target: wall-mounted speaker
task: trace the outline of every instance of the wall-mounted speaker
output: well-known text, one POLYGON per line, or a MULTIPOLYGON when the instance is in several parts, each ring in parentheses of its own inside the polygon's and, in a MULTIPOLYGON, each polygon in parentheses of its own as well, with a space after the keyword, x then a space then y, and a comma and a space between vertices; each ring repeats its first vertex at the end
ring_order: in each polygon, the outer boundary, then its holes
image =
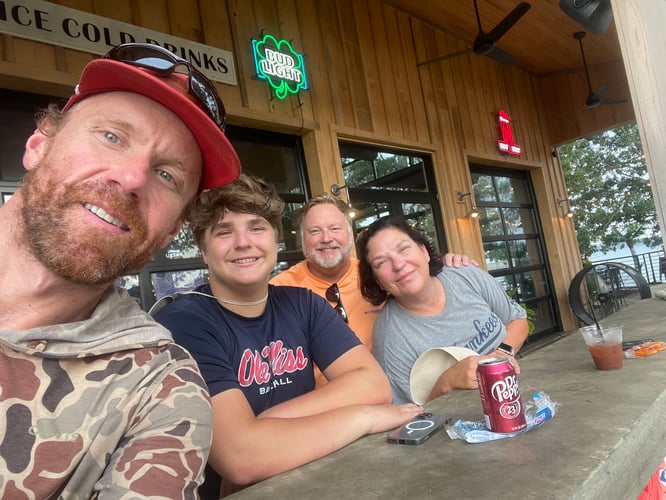
POLYGON ((563 11, 571 18, 577 22, 588 31, 596 35, 601 35, 609 26, 612 20, 612 10, 610 0, 559 0, 559 8, 563 11))

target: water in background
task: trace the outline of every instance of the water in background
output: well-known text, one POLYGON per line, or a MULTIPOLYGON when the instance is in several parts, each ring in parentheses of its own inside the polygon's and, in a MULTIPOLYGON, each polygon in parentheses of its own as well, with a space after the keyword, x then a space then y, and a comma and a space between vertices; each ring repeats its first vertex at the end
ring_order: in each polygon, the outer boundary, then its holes
MULTIPOLYGON (((604 261, 617 258, 628 257, 632 255, 628 247, 624 243, 622 245, 607 253, 596 252, 591 255, 590 260, 593 263, 603 260, 604 261)), ((636 243, 634 249, 636 254, 640 254, 658 251, 663 248, 659 246, 652 248, 650 248, 641 243, 636 243)))
POLYGON ((627 265, 635 269, 651 284, 663 282, 666 278, 666 271, 662 272, 661 260, 664 255, 664 246, 659 246, 651 248, 638 242, 634 247, 637 258, 637 262, 633 257, 628 247, 624 244, 607 253, 596 252, 590 258, 591 264, 605 263, 611 261, 627 265))

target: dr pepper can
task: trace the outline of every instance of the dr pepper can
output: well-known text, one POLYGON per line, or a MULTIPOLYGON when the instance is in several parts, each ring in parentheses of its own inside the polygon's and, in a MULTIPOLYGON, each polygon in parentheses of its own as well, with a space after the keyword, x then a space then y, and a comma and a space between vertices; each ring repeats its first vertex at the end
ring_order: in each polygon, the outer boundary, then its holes
POLYGON ((493 358, 479 361, 476 374, 486 425, 491 432, 502 433, 511 433, 520 431, 526 428, 526 422, 521 401, 520 392, 515 371, 509 360, 505 358, 493 358))

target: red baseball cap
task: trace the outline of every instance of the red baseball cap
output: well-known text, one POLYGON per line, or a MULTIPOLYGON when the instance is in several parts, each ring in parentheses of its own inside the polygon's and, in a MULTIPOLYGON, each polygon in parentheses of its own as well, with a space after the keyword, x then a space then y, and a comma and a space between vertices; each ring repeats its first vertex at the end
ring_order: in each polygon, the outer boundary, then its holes
POLYGON ((175 72, 166 77, 161 77, 148 70, 110 59, 94 59, 85 66, 74 94, 62 109, 64 113, 80 101, 95 94, 117 91, 133 92, 154 100, 177 115, 191 131, 200 148, 203 161, 203 170, 198 192, 230 183, 240 175, 241 167, 237 154, 222 130, 195 101, 196 97, 188 91, 187 75, 175 72))

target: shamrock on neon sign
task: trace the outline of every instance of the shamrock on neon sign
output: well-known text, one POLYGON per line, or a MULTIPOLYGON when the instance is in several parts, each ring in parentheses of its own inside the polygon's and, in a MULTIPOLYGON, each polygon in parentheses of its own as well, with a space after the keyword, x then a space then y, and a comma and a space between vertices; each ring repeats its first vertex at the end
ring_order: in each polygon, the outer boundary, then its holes
POLYGON ((303 89, 307 89, 307 85, 302 55, 295 52, 288 41, 284 40, 278 41, 271 35, 265 35, 262 40, 252 40, 253 52, 257 74, 259 78, 266 79, 279 99, 284 99, 290 93, 294 94, 303 89))

